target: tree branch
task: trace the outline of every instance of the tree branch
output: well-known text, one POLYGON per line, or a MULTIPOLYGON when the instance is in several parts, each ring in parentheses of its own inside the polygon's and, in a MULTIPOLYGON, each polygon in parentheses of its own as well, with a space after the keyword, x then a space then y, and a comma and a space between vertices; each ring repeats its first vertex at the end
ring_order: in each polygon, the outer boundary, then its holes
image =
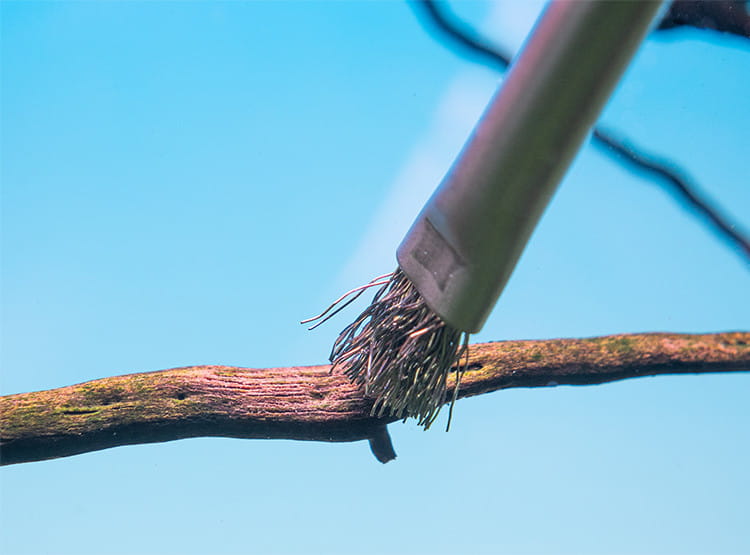
POLYGON ((745 38, 750 39, 750 13, 748 13, 748 2, 744 0, 712 0, 708 1, 684 0, 675 0, 671 4, 667 12, 658 26, 659 31, 669 30, 685 26, 731 34, 745 38))
MULTIPOLYGON (((331 374, 329 365, 302 367, 254 369, 219 366, 197 366, 111 377, 57 389, 0 397, 0 462, 5 465, 69 456, 124 445, 159 442, 203 436, 246 438, 310 440, 335 442, 368 439, 376 457, 384 463, 395 457, 385 426, 393 420, 370 418, 371 401, 339 371, 331 374)), ((516 387, 537 387, 553 385, 588 385, 635 377, 663 374, 750 371, 750 331, 712 334, 665 334, 659 333, 609 336, 597 338, 497 342, 471 345, 468 368, 461 381, 460 398, 516 387)))
POLYGON ((709 201, 702 195, 698 193, 698 187, 673 163, 659 159, 647 153, 641 148, 630 145, 625 141, 598 127, 593 130, 592 143, 604 149, 614 156, 619 157, 620 163, 635 172, 653 176, 655 181, 661 182, 665 187, 677 200, 682 202, 697 215, 702 217, 707 224, 730 246, 736 249, 745 262, 750 262, 750 241, 738 227, 737 223, 732 223, 709 201))

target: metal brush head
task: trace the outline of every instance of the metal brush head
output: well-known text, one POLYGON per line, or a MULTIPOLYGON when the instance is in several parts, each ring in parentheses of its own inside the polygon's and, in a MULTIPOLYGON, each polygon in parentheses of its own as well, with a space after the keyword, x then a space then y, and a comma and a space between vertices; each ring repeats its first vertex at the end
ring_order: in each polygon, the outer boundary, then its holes
POLYGON ((432 311, 404 273, 399 268, 385 284, 381 285, 372 302, 357 319, 343 330, 334 344, 330 357, 333 367, 341 366, 351 380, 364 386, 366 395, 375 399, 371 414, 375 416, 414 417, 426 430, 433 423, 446 399, 447 378, 452 367, 456 366, 457 375, 453 393, 455 403, 461 375, 466 367, 458 364, 468 347, 468 334, 446 324, 432 311))

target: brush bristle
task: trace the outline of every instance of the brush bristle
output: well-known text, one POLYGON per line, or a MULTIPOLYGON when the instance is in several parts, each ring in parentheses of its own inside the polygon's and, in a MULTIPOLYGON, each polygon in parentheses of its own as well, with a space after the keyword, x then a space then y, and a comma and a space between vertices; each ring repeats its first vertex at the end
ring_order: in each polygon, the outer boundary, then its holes
MULTIPOLYGON (((413 416, 424 428, 429 428, 446 400, 447 378, 452 367, 457 364, 467 349, 468 334, 454 328, 442 321, 428 306, 405 274, 399 268, 378 291, 369 307, 351 324, 341 332, 333 347, 331 358, 334 367, 341 366, 352 381, 365 386, 366 395, 375 399, 372 416, 392 416, 405 419, 413 416)), ((452 399, 455 401, 461 375, 466 367, 459 366, 452 399)))

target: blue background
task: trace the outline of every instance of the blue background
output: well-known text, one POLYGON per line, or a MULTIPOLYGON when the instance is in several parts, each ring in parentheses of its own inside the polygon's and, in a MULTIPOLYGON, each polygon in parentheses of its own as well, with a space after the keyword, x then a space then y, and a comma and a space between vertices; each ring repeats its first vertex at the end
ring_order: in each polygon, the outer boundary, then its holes
MULTIPOLYGON (((403 2, 2 2, 2 18, 2 394, 47 389, 116 374, 210 363, 259 367, 325 363, 332 340, 356 313, 355 308, 311 334, 296 322, 316 313, 340 292, 395 268, 395 248, 421 205, 446 171, 498 83, 498 74, 460 59, 426 34, 403 2)), ((376 462, 365 443, 334 444, 204 438, 115 449, 2 469, 0 550, 4 553, 749 553, 750 375, 652 377, 600 386, 510 390, 459 402, 450 434, 439 423, 427 433, 411 423, 390 426, 399 458, 385 466, 376 462)), ((750 329, 750 283, 747 265, 660 187, 624 170, 600 152, 586 146, 555 196, 492 316, 475 341, 583 336, 642 331, 704 332, 750 329)), ((604 122, 650 150, 680 162, 727 214, 748 226, 750 214, 747 160, 750 123, 750 49, 745 41, 692 31, 649 38, 603 116, 604 122)), ((456 2, 455 11, 512 51, 529 29, 540 4, 511 2, 456 2)))

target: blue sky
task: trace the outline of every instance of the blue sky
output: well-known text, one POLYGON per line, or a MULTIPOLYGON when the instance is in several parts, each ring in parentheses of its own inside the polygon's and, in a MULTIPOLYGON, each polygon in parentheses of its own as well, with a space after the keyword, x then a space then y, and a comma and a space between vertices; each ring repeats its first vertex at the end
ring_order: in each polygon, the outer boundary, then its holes
MULTIPOLYGON (((56 387, 111 375, 206 363, 261 367, 324 363, 333 340, 355 310, 310 334, 298 320, 316 313, 340 292, 394 268, 397 245, 421 205, 443 176, 499 81, 499 75, 458 58, 426 34, 404 2, 7 2, 2 3, 2 335, 0 390, 5 394, 56 387)), ((601 386, 511 390, 459 402, 450 434, 437 425, 427 433, 410 423, 390 426, 399 459, 383 467, 365 445, 204 439, 113 449, 70 458, 4 468, 0 473, 2 553, 748 553, 750 375, 652 377, 601 386)), ((745 264, 658 186, 628 173, 597 151, 586 146, 555 196, 497 307, 476 340, 567 337, 643 331, 703 332, 750 329, 750 275, 745 264)), ((648 40, 602 117, 606 125, 679 162, 729 215, 750 226, 747 147, 750 118, 750 48, 741 42, 688 31, 648 40)), ((455 2, 455 11, 511 49, 519 46, 540 4, 511 2, 455 2)))

